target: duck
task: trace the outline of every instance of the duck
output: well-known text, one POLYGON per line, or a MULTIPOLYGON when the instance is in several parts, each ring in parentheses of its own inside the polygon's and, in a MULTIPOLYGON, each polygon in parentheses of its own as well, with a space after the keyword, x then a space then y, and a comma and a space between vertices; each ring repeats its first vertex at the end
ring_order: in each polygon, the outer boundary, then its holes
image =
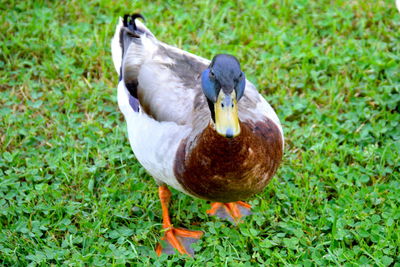
POLYGON ((117 93, 118 106, 126 121, 129 142, 137 160, 154 179, 158 186, 158 193, 161 204, 164 236, 155 248, 157 255, 178 253, 193 256, 194 252, 191 245, 202 237, 203 231, 175 227, 171 222, 169 207, 171 196, 170 187, 195 198, 211 201, 211 206, 207 213, 235 223, 243 222, 243 218, 251 214, 251 205, 244 201, 263 190, 277 171, 283 157, 284 139, 281 123, 273 108, 246 77, 237 58, 229 54, 216 54, 211 61, 160 41, 154 35, 144 24, 144 17, 140 14, 128 14, 120 18, 111 42, 112 59, 119 78, 117 93))

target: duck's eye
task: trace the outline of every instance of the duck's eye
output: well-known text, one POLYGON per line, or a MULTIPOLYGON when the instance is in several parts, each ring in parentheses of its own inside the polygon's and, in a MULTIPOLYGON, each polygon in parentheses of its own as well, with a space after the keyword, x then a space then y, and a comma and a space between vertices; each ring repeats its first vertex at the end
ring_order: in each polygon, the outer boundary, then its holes
POLYGON ((211 77, 214 78, 215 76, 214 72, 211 70, 210 69, 210 73, 209 71, 211 77))
POLYGON ((243 75, 243 73, 240 73, 237 79, 236 77, 234 80, 235 83, 237 83, 242 79, 243 75))
POLYGON ((225 104, 224 106, 224 103, 221 103, 221 107, 224 108, 225 104))
POLYGON ((233 102, 231 106, 233 109, 234 105, 233 102))

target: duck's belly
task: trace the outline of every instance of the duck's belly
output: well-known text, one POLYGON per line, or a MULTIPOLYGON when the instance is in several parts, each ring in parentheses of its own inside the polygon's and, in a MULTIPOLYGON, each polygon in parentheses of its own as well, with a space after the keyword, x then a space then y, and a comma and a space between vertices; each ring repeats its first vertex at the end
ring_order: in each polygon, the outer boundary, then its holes
POLYGON ((225 175, 213 174, 212 170, 200 169, 196 172, 192 172, 191 174, 187 174, 179 181, 184 189, 189 193, 200 198, 212 201, 221 202, 232 202, 246 199, 259 192, 262 191, 272 178, 273 173, 269 173, 261 165, 253 168, 250 172, 241 175, 233 174, 233 172, 230 176, 229 172, 225 175))

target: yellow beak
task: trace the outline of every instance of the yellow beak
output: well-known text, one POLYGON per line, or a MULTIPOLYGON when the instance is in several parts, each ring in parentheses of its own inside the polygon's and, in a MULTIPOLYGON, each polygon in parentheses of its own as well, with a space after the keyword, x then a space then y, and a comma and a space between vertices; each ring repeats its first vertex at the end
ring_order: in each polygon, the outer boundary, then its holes
POLYGON ((225 137, 230 138, 237 137, 240 133, 240 128, 238 114, 238 109, 236 97, 236 93, 234 89, 230 95, 225 94, 221 89, 216 102, 214 105, 215 115, 215 124, 217 133, 225 137))

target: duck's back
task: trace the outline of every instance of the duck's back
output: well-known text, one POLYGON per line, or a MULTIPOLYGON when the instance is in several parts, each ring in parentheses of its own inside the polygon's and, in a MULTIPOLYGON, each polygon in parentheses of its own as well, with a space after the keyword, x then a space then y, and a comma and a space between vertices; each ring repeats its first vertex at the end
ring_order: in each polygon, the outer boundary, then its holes
MULTIPOLYGON (((169 121, 195 128, 204 128, 210 120, 210 112, 204 95, 201 88, 201 74, 209 65, 211 61, 161 42, 160 43, 141 21, 135 20, 136 29, 120 23, 113 40, 113 46, 121 46, 123 55, 113 53, 114 63, 122 58, 121 69, 117 69, 131 95, 138 100, 143 112, 158 121, 169 121)), ((252 83, 246 80, 245 94, 239 103, 239 115, 242 122, 258 120, 262 120, 265 116, 271 119, 280 126, 279 121, 275 113, 268 103, 261 97, 252 83)), ((112 51, 119 51, 117 48, 112 51)))
POLYGON ((120 36, 115 36, 114 40, 120 39, 125 41, 115 45, 121 45, 123 49, 122 61, 120 75, 129 91, 133 97, 137 98, 143 111, 158 121, 170 121, 175 122, 180 125, 187 125, 193 123, 193 114, 201 112, 207 112, 207 108, 200 84, 200 75, 203 70, 207 68, 209 61, 205 59, 158 41, 154 36, 140 21, 136 20, 135 25, 137 26, 136 30, 126 27, 121 27, 120 32, 120 36))

